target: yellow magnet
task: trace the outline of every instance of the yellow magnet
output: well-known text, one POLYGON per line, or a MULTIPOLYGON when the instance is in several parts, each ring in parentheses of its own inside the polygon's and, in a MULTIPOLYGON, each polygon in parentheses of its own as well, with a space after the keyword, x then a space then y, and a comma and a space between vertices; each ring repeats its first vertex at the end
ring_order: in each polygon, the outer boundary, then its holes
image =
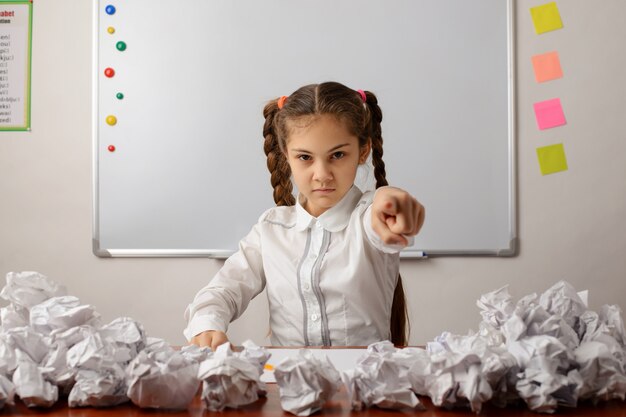
POLYGON ((115 28, 111 26, 107 28, 107 32, 110 34, 114 34, 115 32, 115 28))
POLYGON ((116 124, 117 122, 117 118, 115 116, 111 115, 110 115, 106 117, 106 123, 112 126, 116 124))

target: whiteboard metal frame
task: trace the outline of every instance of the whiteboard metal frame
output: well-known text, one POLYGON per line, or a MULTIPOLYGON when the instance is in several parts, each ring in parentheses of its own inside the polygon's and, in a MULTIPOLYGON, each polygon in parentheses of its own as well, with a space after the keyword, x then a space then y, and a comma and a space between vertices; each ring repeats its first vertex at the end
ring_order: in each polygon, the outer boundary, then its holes
MULTIPOLYGON (((445 250, 424 252, 415 250, 405 250, 400 253, 401 259, 425 259, 429 257, 446 256, 462 257, 467 256, 490 256, 507 257, 516 256, 518 252, 517 219, 517 183, 516 179, 517 159, 516 124, 515 51, 515 0, 507 0, 507 24, 508 116, 508 126, 509 170, 508 174, 509 192, 509 226, 510 234, 509 247, 501 250, 486 249, 482 250, 465 250, 461 253, 454 250, 445 250)), ((219 259, 226 259, 235 252, 230 250, 164 249, 105 249, 100 246, 99 213, 99 154, 98 119, 99 113, 98 90, 99 64, 98 41, 99 17, 98 0, 93 0, 92 5, 93 9, 92 70, 92 182, 93 189, 92 200, 92 250, 95 255, 102 258, 119 257, 133 258, 138 257, 203 257, 219 259)))

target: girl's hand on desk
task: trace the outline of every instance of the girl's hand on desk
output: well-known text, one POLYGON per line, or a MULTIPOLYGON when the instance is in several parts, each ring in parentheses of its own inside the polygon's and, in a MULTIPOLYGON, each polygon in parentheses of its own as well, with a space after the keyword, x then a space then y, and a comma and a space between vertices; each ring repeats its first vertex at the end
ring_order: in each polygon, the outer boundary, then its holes
POLYGON ((225 333, 220 331, 205 331, 195 336, 191 339, 190 344, 194 344, 201 347, 206 346, 210 347, 214 352, 217 347, 224 343, 228 342, 228 339, 225 333))
POLYGON ((412 236, 417 234, 423 225, 425 214, 425 209, 416 199, 407 192, 401 189, 387 186, 388 187, 379 188, 376 192, 372 206, 372 228, 379 236, 383 242, 387 244, 408 245, 408 240, 402 235, 412 236))

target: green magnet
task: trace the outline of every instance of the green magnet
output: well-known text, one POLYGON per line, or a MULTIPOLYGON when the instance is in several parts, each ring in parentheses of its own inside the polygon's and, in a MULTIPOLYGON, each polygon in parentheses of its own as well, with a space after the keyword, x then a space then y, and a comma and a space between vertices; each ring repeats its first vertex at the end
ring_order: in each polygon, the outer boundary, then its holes
POLYGON ((117 99, 122 100, 124 97, 125 96, 121 93, 117 93, 116 96, 117 99))
POLYGON ((118 43, 117 41, 116 47, 119 51, 123 51, 126 50, 127 46, 125 42, 121 41, 119 41, 118 43))

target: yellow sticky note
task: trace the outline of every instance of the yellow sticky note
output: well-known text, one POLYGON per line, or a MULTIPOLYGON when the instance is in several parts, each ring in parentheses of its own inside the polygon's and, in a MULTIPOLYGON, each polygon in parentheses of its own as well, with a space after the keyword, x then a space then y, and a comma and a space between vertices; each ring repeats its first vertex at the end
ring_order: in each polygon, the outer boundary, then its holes
POLYGON ((562 143, 553 145, 537 148, 537 155, 542 175, 545 175, 567 170, 568 168, 563 145, 562 143))
POLYGON ((552 2, 540 6, 534 7, 530 9, 531 16, 534 23, 535 29, 537 34, 541 34, 550 31, 556 30, 562 28, 563 26, 556 2, 552 2))

